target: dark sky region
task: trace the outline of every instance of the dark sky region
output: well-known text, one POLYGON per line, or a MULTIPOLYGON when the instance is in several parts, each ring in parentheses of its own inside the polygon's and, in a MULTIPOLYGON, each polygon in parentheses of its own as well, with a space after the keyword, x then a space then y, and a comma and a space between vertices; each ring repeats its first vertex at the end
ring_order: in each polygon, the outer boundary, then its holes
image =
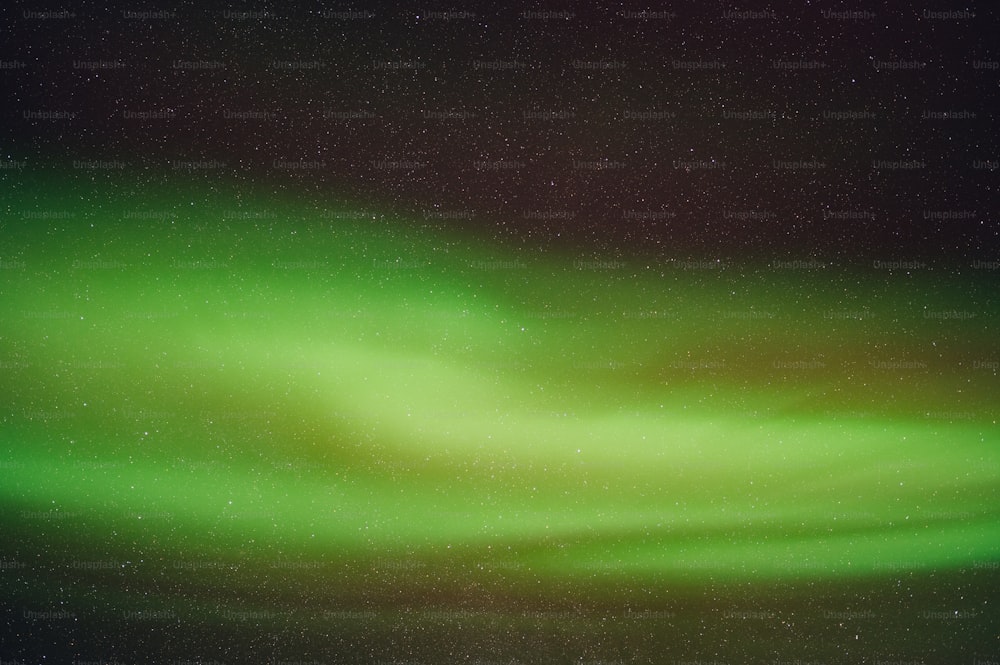
MULTIPOLYGON (((208 178, 235 179, 306 197, 341 191, 462 227, 464 216, 477 218, 476 232, 511 236, 530 245, 562 244, 695 255, 818 256, 843 262, 883 255, 890 246, 903 255, 954 260, 989 252, 997 241, 992 209, 997 141, 993 111, 999 81, 990 31, 995 8, 919 6, 867 9, 813 5, 742 7, 714 3, 644 7, 617 4, 604 7, 433 7, 185 4, 121 8, 85 3, 67 9, 16 4, 2 9, 6 159, 48 166, 86 160, 117 161, 137 180, 200 170, 208 178), (966 219, 937 219, 933 213, 964 212, 966 219), (34 112, 72 114, 69 118, 25 117, 34 112)), ((80 172, 95 177, 106 171, 97 164, 80 172)))

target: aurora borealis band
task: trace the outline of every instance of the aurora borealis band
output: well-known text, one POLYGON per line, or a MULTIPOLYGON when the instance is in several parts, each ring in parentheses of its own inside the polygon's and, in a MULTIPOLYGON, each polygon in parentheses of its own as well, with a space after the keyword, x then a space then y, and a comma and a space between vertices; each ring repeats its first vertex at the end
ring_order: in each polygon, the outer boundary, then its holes
POLYGON ((668 3, 663 6, 356 5, 175 0, 117 9, 88 0, 41 8, 15 0, 0 8, 0 504, 0 665, 343 665, 1000 665, 1000 267, 997 9, 928 5, 870 9, 668 3))
MULTIPOLYGON (((257 622, 319 634, 340 623, 388 622, 402 607, 426 621, 465 621, 486 636, 500 623, 525 621, 524 608, 567 620, 566 607, 614 608, 620 617, 666 616, 701 589, 790 588, 873 586, 936 575, 992 575, 998 560, 996 362, 991 360, 996 310, 972 310, 994 287, 977 280, 899 280, 860 270, 853 293, 830 285, 821 271, 653 268, 638 256, 611 279, 597 264, 557 253, 531 253, 424 226, 388 211, 360 218, 356 204, 306 204, 257 198, 235 186, 184 185, 184 201, 154 190, 139 207, 127 193, 45 182, 46 209, 73 211, 71 218, 39 225, 31 207, 37 187, 20 191, 21 219, 4 230, 24 251, 4 274, 5 401, 3 491, 9 570, 30 581, 30 590, 4 586, 27 604, 87 616, 108 603, 140 622, 257 622), (68 594, 48 568, 82 575, 87 584, 68 594), (627 601, 621 591, 636 587, 644 594, 627 601)), ((730 599, 708 611, 767 618, 783 610, 730 599)), ((981 615, 992 610, 970 602, 957 609, 981 615)), ((856 607, 827 611, 865 618, 856 607)))

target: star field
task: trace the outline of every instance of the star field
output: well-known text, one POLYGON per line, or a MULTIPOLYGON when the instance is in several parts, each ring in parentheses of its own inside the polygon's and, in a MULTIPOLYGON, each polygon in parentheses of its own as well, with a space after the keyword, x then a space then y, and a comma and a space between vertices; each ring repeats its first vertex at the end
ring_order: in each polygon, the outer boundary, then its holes
POLYGON ((996 596, 1000 558, 998 394, 997 58, 995 9, 973 6, 839 7, 815 5, 384 6, 177 3, 116 8, 87 3, 0 8, 0 334, 0 662, 5 663, 922 663, 998 662, 996 596))

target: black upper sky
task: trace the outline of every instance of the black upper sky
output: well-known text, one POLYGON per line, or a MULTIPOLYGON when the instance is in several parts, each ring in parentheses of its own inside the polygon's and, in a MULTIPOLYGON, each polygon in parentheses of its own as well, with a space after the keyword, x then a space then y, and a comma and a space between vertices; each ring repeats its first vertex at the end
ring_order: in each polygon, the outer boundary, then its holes
POLYGON ((162 178, 164 173, 250 181, 275 191, 344 195, 442 218, 467 216, 527 237, 570 237, 585 243, 624 243, 633 247, 682 246, 705 253, 720 249, 844 254, 896 244, 911 252, 980 255, 993 250, 996 170, 980 166, 998 157, 993 106, 1000 78, 992 39, 995 11, 971 7, 843 8, 808 3, 749 7, 706 3, 658 6, 410 7, 180 3, 122 8, 83 3, 71 7, 14 5, 3 10, 0 80, 5 90, 3 157, 38 169, 59 165, 85 177, 162 178), (973 220, 924 220, 924 211, 975 211, 973 220), (874 15, 829 14, 833 11, 868 11, 874 15), (836 219, 868 212, 873 219, 836 219))

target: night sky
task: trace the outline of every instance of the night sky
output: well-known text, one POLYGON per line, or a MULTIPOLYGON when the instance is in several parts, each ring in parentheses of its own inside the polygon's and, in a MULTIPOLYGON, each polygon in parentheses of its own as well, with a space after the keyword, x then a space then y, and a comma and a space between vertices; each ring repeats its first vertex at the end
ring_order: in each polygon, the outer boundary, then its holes
POLYGON ((429 6, 186 3, 129 5, 10 3, 0 9, 0 493, 0 663, 649 663, 1000 664, 1000 278, 997 8, 932 4, 867 8, 805 2, 783 5, 429 6))

